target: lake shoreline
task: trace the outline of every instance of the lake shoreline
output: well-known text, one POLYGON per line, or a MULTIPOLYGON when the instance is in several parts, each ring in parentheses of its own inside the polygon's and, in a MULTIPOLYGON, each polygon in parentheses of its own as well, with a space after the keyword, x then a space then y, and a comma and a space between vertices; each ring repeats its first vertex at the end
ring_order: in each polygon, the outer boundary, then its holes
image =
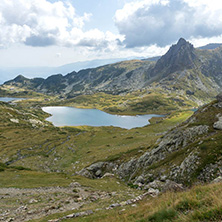
POLYGON ((128 115, 110 114, 100 110, 96 109, 82 109, 74 107, 60 106, 47 106, 42 108, 43 111, 51 115, 46 120, 51 122, 55 126, 59 127, 72 126, 90 126, 95 127, 108 126, 119 127, 127 129, 130 129, 138 127, 142 127, 150 124, 149 120, 154 117, 165 117, 162 115, 153 114, 139 115, 130 116, 128 115))

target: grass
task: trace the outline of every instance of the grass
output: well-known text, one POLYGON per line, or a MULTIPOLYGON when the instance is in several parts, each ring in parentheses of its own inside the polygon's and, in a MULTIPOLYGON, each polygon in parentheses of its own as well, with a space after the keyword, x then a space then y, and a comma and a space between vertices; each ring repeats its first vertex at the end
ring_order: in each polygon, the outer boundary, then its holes
POLYGON ((15 169, 9 169, 2 172, 0 172, 1 181, 0 182, 0 188, 7 187, 7 188, 11 187, 20 188, 34 188, 43 187, 62 186, 68 186, 73 180, 65 175, 66 174, 50 173, 38 172, 34 171, 30 171, 22 170, 24 171, 19 171, 15 169))
POLYGON ((162 133, 188 118, 192 113, 191 111, 175 112, 170 116, 165 119, 159 120, 158 123, 152 124, 142 128, 137 128, 129 130, 112 127, 69 127, 57 128, 44 121, 44 117, 48 116, 38 109, 30 110, 23 107, 29 103, 27 100, 25 103, 19 104, 15 107, 10 106, 2 103, 0 112, 1 116, 0 133, 0 143, 1 147, 0 154, 0 161, 6 163, 10 163, 11 166, 20 166, 35 170, 56 172, 55 171, 65 172, 71 175, 75 172, 95 162, 102 160, 110 160, 121 157, 123 161, 135 154, 139 155, 143 152, 160 137, 160 133, 162 133), (41 119, 44 124, 36 127, 32 126, 28 119, 41 119), (19 125, 10 121, 11 118, 19 120, 19 125))
MULTIPOLYGON (((121 222, 166 222, 192 222, 190 221, 199 222, 208 222, 212 221, 219 222, 222 218, 222 189, 221 182, 217 184, 201 185, 193 187, 189 190, 175 193, 171 192, 164 193, 159 196, 155 198, 148 197, 142 201, 138 202, 136 207, 128 206, 117 208, 110 210, 94 211, 94 214, 81 218, 76 218, 64 220, 63 221, 75 222, 73 221, 88 222, 96 221, 99 222, 108 222, 112 221, 121 222)), ((32 222, 45 222, 50 219, 57 218, 72 212, 68 212, 65 214, 60 214, 52 215, 49 217, 37 220, 32 220, 32 222)), ((81 211, 93 208, 88 206, 88 208, 84 207, 81 211)))
POLYGON ((62 101, 55 101, 50 103, 50 105, 58 105, 71 106, 79 108, 95 108, 109 113, 129 115, 146 114, 165 114, 177 110, 182 110, 189 109, 197 105, 193 102, 189 101, 182 96, 178 98, 177 94, 168 95, 159 89, 155 89, 155 91, 147 93, 147 90, 128 93, 123 96, 119 95, 114 95, 102 93, 96 93, 92 95, 81 95, 74 98, 62 101))

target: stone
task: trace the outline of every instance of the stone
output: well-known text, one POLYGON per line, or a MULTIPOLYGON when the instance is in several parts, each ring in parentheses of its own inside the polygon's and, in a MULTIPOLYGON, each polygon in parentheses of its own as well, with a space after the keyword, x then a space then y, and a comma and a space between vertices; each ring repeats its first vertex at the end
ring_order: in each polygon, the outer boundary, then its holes
POLYGON ((37 203, 39 201, 35 199, 31 199, 29 202, 31 204, 33 203, 37 203))
POLYGON ((95 174, 97 176, 95 177, 100 177, 102 173, 102 171, 101 170, 97 170, 95 174))
POLYGON ((118 203, 113 203, 115 204, 112 204, 108 207, 112 208, 119 207, 122 205, 118 203))
POLYGON ((95 163, 91 165, 86 168, 83 169, 79 172, 77 173, 79 174, 86 177, 93 179, 100 178, 108 171, 108 172, 115 168, 115 164, 110 162, 99 162, 95 163))
POLYGON ((162 191, 164 192, 167 191, 183 191, 184 189, 182 185, 183 184, 179 184, 173 181, 169 180, 167 180, 163 187, 162 191))
POLYGON ((102 178, 109 177, 114 177, 114 174, 110 173, 105 173, 102 177, 102 178))
POLYGON ((162 175, 160 178, 161 183, 162 182, 165 182, 167 178, 167 176, 166 175, 162 175))
POLYGON ((217 116, 219 120, 213 124, 214 129, 221 130, 222 130, 222 117, 221 116, 217 116))
POLYGON ((137 184, 140 186, 144 183, 144 178, 143 175, 140 175, 135 182, 135 184, 137 184), (139 184, 140 184, 140 185, 139 184))
POLYGON ((186 94, 189 95, 194 95, 194 92, 189 90, 186 90, 186 94))
POLYGON ((211 182, 214 183, 218 183, 222 182, 222 176, 220 176, 216 178, 211 182))
POLYGON ((155 181, 151 182, 144 187, 144 189, 149 190, 150 188, 155 189, 161 189, 163 185, 163 182, 162 182, 158 180, 153 180, 155 181))
POLYGON ((155 197, 159 194, 159 190, 157 189, 149 188, 148 193, 150 196, 155 197))
POLYGON ((15 123, 19 123, 19 120, 17 119, 10 119, 11 122, 15 123))

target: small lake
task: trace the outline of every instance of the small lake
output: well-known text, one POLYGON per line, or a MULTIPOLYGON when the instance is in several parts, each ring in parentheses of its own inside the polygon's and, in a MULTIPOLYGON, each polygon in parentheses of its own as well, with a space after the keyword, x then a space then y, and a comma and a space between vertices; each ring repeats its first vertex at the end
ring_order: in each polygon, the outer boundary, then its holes
POLYGON ((5 102, 9 102, 19 100, 23 100, 26 98, 20 98, 6 97, 0 97, 0 101, 5 102))
POLYGON ((136 115, 138 116, 115 115, 109 114, 99 110, 95 109, 82 109, 70 107, 57 107, 51 106, 53 107, 43 107, 42 110, 52 115, 51 117, 47 118, 47 120, 51 122, 56 126, 80 126, 84 125, 91 126, 112 126, 124 128, 129 129, 137 127, 142 127, 149 124, 149 120, 153 117, 163 117, 160 115, 151 114, 149 115, 136 115))

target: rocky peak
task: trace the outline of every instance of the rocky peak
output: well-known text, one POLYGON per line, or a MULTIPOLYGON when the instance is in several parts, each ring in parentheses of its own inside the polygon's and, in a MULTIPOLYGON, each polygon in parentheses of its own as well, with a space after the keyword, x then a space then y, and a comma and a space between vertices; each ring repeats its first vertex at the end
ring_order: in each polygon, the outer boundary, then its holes
POLYGON ((27 80, 29 80, 27 78, 22 75, 18 75, 18 76, 13 79, 13 80, 7 81, 3 84, 17 83, 23 83, 27 80))
POLYGON ((181 71, 185 69, 193 68, 195 59, 196 59, 195 50, 192 44, 182 38, 181 37, 177 43, 177 44, 171 46, 167 53, 160 58, 157 62, 155 66, 153 71, 153 75, 160 73, 161 73, 161 77, 165 77, 169 74, 177 71, 181 71))
POLYGON ((193 45, 184 39, 182 38, 180 38, 178 42, 177 43, 177 44, 171 46, 169 50, 165 56, 170 56, 168 57, 175 55, 178 57, 178 56, 187 55, 188 55, 188 56, 194 52, 194 48, 193 45))
POLYGON ((22 75, 18 75, 15 79, 14 77, 14 81, 19 82, 20 82, 28 79, 22 75))

